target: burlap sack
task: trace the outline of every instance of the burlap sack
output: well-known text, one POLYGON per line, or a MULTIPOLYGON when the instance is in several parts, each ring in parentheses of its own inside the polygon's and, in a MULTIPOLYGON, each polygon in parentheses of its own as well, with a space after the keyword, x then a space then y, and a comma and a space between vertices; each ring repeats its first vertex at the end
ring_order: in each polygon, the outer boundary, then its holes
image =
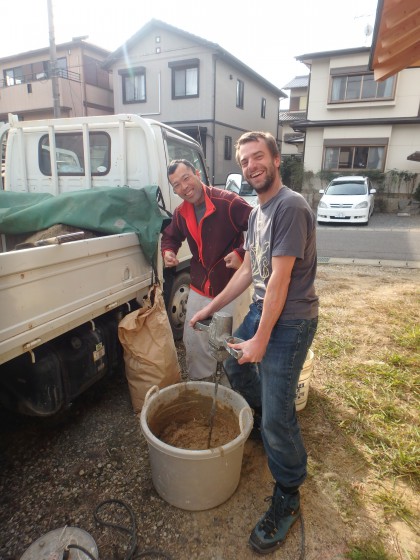
POLYGON ((161 388, 177 383, 181 381, 180 370, 176 349, 160 286, 155 284, 150 289, 143 307, 125 316, 119 324, 118 329, 118 335, 124 351, 125 372, 128 383, 132 404, 135 413, 140 414, 144 401, 145 395, 151 386, 157 385, 161 388))

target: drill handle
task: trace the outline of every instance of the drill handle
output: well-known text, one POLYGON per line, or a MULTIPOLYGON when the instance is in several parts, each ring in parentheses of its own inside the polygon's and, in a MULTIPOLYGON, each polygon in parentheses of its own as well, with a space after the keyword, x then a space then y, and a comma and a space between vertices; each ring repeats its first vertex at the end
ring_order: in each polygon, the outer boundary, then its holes
POLYGON ((236 344, 244 342, 244 340, 236 337, 230 336, 229 336, 225 338, 224 342, 224 346, 229 353, 230 354, 236 359, 240 359, 244 353, 240 350, 238 350, 230 347, 228 344, 236 344))

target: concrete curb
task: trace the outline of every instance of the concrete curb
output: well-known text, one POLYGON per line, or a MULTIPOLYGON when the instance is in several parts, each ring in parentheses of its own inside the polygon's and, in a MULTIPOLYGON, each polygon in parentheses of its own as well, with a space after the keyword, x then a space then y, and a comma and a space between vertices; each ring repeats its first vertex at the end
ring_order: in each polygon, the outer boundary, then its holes
POLYGON ((336 258, 326 257, 318 257, 317 261, 319 265, 320 264, 328 264, 351 265, 360 265, 382 267, 407 268, 416 269, 420 269, 420 262, 414 261, 383 260, 367 259, 336 258))

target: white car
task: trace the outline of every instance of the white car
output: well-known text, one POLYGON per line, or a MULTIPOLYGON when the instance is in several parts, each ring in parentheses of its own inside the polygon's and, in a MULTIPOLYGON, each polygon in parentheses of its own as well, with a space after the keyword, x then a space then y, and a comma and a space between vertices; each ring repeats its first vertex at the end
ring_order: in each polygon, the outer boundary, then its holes
POLYGON ((372 186, 369 178, 362 176, 343 176, 332 180, 325 190, 318 191, 323 195, 318 205, 317 214, 317 219, 318 223, 340 222, 349 223, 358 223, 367 225, 374 209, 374 195, 376 191, 372 186))
POLYGON ((249 184, 242 176, 241 174, 229 174, 226 181, 225 189, 234 192, 240 196, 249 204, 254 207, 258 204, 258 199, 257 194, 253 188, 249 184))

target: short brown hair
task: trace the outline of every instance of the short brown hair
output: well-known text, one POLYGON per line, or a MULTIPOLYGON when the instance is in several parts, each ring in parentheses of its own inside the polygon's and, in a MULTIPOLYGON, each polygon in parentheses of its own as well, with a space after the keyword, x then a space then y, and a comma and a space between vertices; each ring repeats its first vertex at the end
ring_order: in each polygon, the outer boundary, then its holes
POLYGON ((237 141, 235 145, 236 153, 235 155, 237 163, 240 165, 239 156, 239 147, 249 142, 261 140, 265 142, 271 154, 274 158, 280 155, 279 149, 277 145, 276 141, 274 137, 271 133, 267 132, 259 131, 252 131, 242 134, 241 137, 237 141))

